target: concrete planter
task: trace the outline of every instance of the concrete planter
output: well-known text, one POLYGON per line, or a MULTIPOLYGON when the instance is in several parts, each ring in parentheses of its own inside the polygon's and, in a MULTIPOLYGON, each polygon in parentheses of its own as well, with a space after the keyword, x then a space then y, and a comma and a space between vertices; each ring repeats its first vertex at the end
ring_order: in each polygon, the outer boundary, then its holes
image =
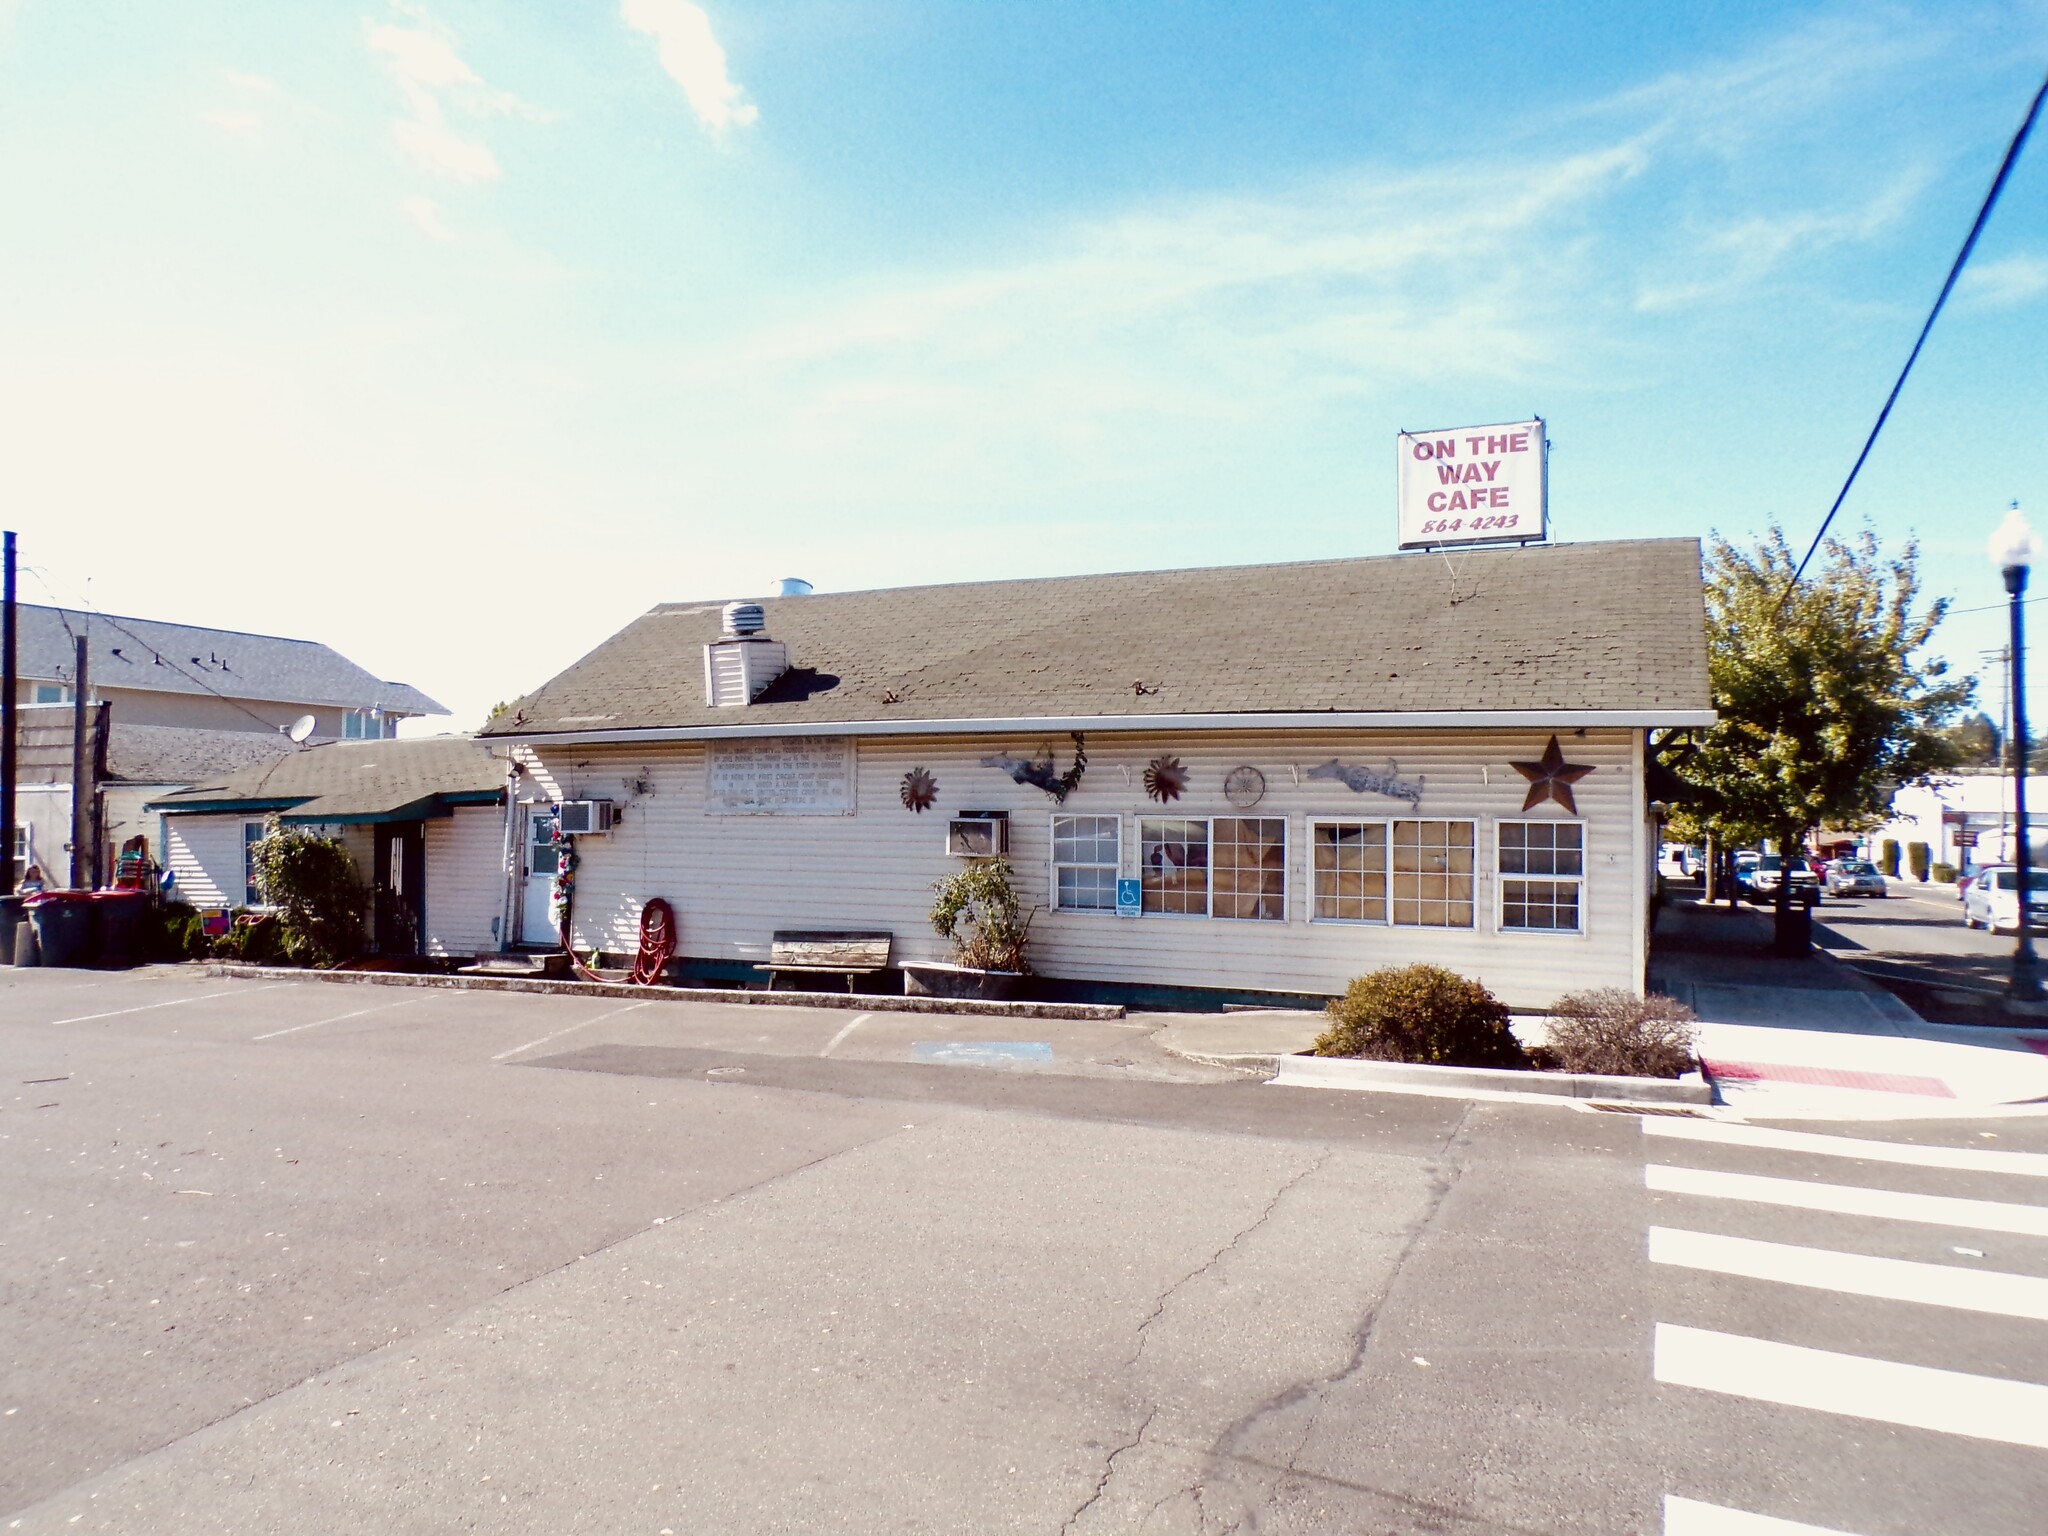
POLYGON ((953 999, 1008 1001, 1020 998, 1025 978, 1021 972, 983 970, 942 962, 905 962, 902 966, 906 995, 953 999))
POLYGON ((1417 1087, 1449 1091, 1506 1092, 1567 1099, 1705 1105, 1713 1103, 1713 1088, 1703 1080, 1670 1079, 1424 1065, 1347 1058, 1294 1055, 1278 1057, 1275 1084, 1361 1090, 1417 1087))

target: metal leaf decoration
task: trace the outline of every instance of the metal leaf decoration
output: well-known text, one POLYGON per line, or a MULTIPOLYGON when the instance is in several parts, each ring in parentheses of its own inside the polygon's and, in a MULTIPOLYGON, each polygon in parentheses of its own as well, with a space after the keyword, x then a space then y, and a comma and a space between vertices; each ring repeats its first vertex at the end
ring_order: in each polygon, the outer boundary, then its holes
POLYGON ((905 807, 915 813, 921 813, 930 808, 936 801, 938 789, 937 779, 925 768, 917 767, 906 773, 900 786, 900 798, 905 807))
POLYGON ((1190 777, 1189 771, 1178 757, 1162 756, 1153 760, 1144 771, 1143 779, 1147 795, 1162 804, 1178 799, 1186 788, 1190 777))

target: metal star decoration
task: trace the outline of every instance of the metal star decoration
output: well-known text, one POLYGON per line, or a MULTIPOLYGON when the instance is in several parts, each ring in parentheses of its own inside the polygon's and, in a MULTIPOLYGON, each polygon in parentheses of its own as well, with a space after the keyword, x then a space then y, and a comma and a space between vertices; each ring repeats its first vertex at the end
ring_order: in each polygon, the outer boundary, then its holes
POLYGON ((1571 786, 1593 770, 1593 765, 1573 765, 1566 762, 1557 737, 1553 734, 1539 762, 1511 762, 1510 766, 1527 779, 1530 785, 1522 809, 1527 812, 1546 800, 1554 801, 1572 815, 1578 814, 1571 786))

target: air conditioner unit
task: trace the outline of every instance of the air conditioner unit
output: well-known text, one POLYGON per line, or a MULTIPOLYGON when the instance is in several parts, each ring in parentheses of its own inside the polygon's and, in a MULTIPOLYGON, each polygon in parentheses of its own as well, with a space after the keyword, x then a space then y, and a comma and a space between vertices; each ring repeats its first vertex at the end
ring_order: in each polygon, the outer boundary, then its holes
POLYGON ((990 812, 971 812, 951 819, 948 826, 947 852, 950 856, 965 858, 997 857, 1007 853, 1007 812, 990 812))
POLYGON ((555 807, 559 834, 566 836, 601 835, 612 832, 615 816, 613 801, 606 800, 563 801, 555 807))

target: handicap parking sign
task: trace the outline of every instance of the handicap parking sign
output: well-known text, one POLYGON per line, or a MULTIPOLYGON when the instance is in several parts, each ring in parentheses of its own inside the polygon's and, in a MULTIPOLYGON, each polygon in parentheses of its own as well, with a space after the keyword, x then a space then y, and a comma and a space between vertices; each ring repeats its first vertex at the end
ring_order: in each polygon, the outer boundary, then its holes
POLYGON ((1119 917, 1136 917, 1140 915, 1142 903, 1141 880, 1137 878, 1118 878, 1115 905, 1119 917))

